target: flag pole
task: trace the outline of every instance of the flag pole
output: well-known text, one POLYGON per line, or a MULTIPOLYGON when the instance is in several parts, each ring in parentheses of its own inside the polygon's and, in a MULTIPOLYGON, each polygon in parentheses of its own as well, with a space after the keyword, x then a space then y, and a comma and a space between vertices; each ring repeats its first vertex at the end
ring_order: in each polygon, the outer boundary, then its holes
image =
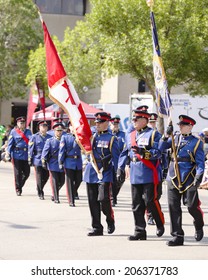
MULTIPOLYGON (((179 192, 182 187, 180 175, 178 163, 176 152, 175 141, 173 133, 171 133, 172 147, 172 151, 175 164, 176 175, 178 180, 178 184, 179 192)), ((153 8, 154 4, 154 0, 146 0, 147 5, 151 8, 150 9, 154 21, 153 8)), ((160 68, 161 66, 164 76, 165 74, 165 73, 162 62, 161 57, 159 62, 160 64, 160 68)), ((169 120, 169 125, 172 125, 172 120, 170 115, 169 120)), ((158 44, 157 47, 159 51, 159 44, 157 41, 158 44)), ((157 34, 155 34, 156 36, 157 38, 157 34)), ((156 31, 154 32, 157 33, 156 31)), ((169 93, 168 96, 169 98, 169 93)), ((156 30, 156 26, 155 29, 156 30)), ((166 103, 165 106, 166 107, 166 103)), ((168 108, 164 108, 166 109, 168 108)), ((158 41, 158 38, 157 39, 158 41)), ((154 45, 154 42, 153 43, 154 45)), ((167 86, 167 83, 166 84, 167 86)))

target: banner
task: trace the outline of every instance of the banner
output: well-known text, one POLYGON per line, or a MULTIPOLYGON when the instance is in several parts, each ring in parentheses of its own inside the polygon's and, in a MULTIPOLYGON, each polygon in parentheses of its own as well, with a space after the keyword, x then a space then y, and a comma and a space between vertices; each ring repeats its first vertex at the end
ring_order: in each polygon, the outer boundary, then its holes
POLYGON ((89 125, 81 103, 77 93, 73 85, 67 76, 65 70, 59 57, 55 46, 51 38, 45 23, 41 18, 42 23, 44 32, 44 39, 46 51, 46 60, 47 72, 49 91, 49 97, 65 111, 68 115, 74 130, 76 137, 78 143, 83 151, 88 154, 92 151, 90 139, 92 135, 91 130, 89 125))
POLYGON ((30 89, 28 104, 27 113, 26 127, 28 127, 33 117, 33 113, 34 113, 36 108, 38 104, 38 97, 37 88, 34 84, 30 89))
POLYGON ((153 67, 155 83, 156 95, 156 100, 160 117, 165 117, 163 116, 169 117, 170 115, 170 110, 172 106, 172 105, 169 93, 167 80, 166 77, 160 52, 160 49, 158 39, 157 31, 154 17, 154 13, 151 11, 150 15, 152 31, 153 47, 153 67))

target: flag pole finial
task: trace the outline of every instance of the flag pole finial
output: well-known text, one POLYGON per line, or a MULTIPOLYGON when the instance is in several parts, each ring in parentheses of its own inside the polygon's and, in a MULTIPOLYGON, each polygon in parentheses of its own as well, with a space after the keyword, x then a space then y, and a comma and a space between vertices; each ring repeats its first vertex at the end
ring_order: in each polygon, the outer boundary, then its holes
POLYGON ((43 23, 43 19, 39 8, 37 5, 35 5, 39 16, 41 22, 43 23))
POLYGON ((146 0, 147 5, 152 9, 154 5, 154 0, 146 0))

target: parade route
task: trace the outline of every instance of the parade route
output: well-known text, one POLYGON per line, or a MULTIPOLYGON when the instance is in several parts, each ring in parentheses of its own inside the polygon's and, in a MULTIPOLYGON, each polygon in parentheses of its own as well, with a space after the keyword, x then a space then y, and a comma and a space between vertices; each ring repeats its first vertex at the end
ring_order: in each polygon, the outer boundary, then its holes
POLYGON ((183 226, 185 233, 185 240, 184 245, 176 248, 166 246, 166 242, 171 239, 169 225, 169 217, 168 213, 166 187, 163 187, 163 194, 161 200, 161 204, 165 217, 166 222, 165 227, 165 233, 160 239, 156 235, 156 227, 147 225, 147 241, 135 241, 131 242, 126 239, 134 232, 133 215, 131 209, 131 203, 130 184, 128 179, 122 188, 118 198, 118 204, 114 209, 115 213, 116 229, 112 235, 107 234, 107 226, 102 214, 102 221, 104 228, 104 236, 88 237, 87 234, 91 227, 91 220, 88 205, 85 183, 83 182, 79 189, 79 193, 80 199, 76 201, 76 207, 69 207, 66 196, 66 187, 64 185, 60 193, 60 204, 56 204, 51 201, 51 188, 49 182, 45 185, 45 200, 40 200, 37 195, 36 190, 36 185, 33 166, 31 169, 31 174, 24 187, 22 196, 18 197, 15 192, 13 171, 11 163, 0 162, 0 195, 1 199, 0 208, 0 233, 1 237, 0 248, 0 259, 3 260, 172 260, 208 260, 208 190, 199 190, 199 195, 202 203, 205 225, 204 230, 205 236, 201 242, 196 242, 194 238, 194 232, 193 221, 186 208, 183 207, 183 226))

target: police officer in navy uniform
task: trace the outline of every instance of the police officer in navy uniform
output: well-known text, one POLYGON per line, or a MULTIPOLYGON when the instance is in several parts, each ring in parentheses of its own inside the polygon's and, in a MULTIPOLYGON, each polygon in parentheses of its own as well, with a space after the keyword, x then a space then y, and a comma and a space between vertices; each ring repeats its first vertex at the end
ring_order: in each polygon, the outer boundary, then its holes
MULTIPOLYGON (((177 174, 177 169, 174 156, 172 155, 167 179, 168 183, 168 201, 170 218, 171 234, 174 238, 166 243, 169 246, 181 246, 184 242, 184 232, 182 228, 182 218, 181 199, 187 207, 188 211, 194 220, 195 234, 195 240, 199 241, 204 237, 203 228, 204 224, 203 217, 203 213, 200 207, 201 202, 200 202, 197 189, 201 182, 204 171, 204 154, 202 141, 196 137, 192 135, 192 129, 196 122, 193 118, 185 115, 179 115, 179 126, 180 132, 174 135, 179 174, 177 174)), ((172 138, 168 137, 173 133, 173 126, 169 125, 165 134, 160 141, 160 147, 161 151, 172 147, 172 138)))
POLYGON ((110 118, 111 118, 109 114, 105 112, 95 113, 95 120, 97 131, 93 136, 92 143, 92 150, 93 156, 91 156, 91 159, 86 166, 84 174, 84 181, 86 181, 89 206, 92 220, 92 231, 88 233, 88 236, 94 236, 103 235, 103 226, 101 223, 101 210, 106 217, 108 235, 114 233, 115 227, 114 213, 113 211, 110 198, 110 185, 113 180, 113 169, 117 171, 117 165, 120 152, 119 153, 118 139, 108 131, 108 127, 110 118))
MULTIPOLYGON (((162 193, 162 182, 166 179, 168 170, 168 152, 166 151, 164 151, 161 156, 162 172, 162 180, 158 186, 158 201, 161 197, 162 193)), ((154 113, 150 113, 150 117, 149 119, 148 126, 154 129, 155 130, 157 130, 157 126, 158 114, 154 113)), ((155 223, 151 212, 147 209, 147 221, 148 225, 155 225, 155 223)))
POLYGON ((42 153, 41 158, 43 168, 46 168, 46 164, 49 171, 49 174, 51 179, 52 193, 53 193, 52 200, 56 203, 60 203, 59 196, 59 192, 62 186, 64 185, 65 181, 65 174, 63 168, 59 168, 58 160, 58 156, 60 143, 61 138, 64 127, 63 123, 55 123, 53 126, 54 132, 54 136, 46 140, 42 153))
POLYGON ((121 154, 119 159, 117 177, 119 181, 122 177, 128 157, 130 157, 130 177, 132 197, 132 208, 134 217, 135 227, 134 235, 129 236, 129 241, 140 240, 146 240, 147 237, 146 230, 145 211, 147 207, 151 211, 156 223, 157 228, 156 235, 160 238, 164 233, 164 218, 158 198, 157 190, 159 182, 162 180, 162 172, 160 159, 162 154, 158 148, 158 144, 161 136, 158 132, 148 127, 148 120, 150 116, 146 110, 134 110, 133 118, 134 128, 132 132, 127 134, 126 141, 126 146, 121 154))
POLYGON ((17 121, 17 126, 13 129, 11 131, 10 136, 9 134, 8 147, 7 145, 5 160, 8 161, 11 159, 14 167, 15 185, 16 192, 17 196, 21 196, 23 187, 30 174, 30 167, 28 163, 28 146, 29 138, 30 138, 32 134, 30 130, 25 128, 26 119, 22 116, 23 117, 19 117, 15 120, 17 121))
MULTIPOLYGON (((120 130, 119 126, 120 124, 120 117, 119 115, 115 115, 117 116, 111 118, 110 121, 110 129, 113 135, 115 135, 118 139, 119 149, 121 153, 124 148, 125 142, 125 132, 120 130)), ((119 184, 116 179, 116 171, 114 174, 114 180, 112 184, 112 193, 113 205, 114 207, 117 203, 117 197, 120 190, 123 184, 119 184)))
POLYGON ((31 137, 29 142, 28 157, 28 162, 30 166, 34 166, 35 170, 36 179, 38 196, 41 200, 44 200, 44 190, 43 192, 44 187, 48 180, 49 176, 49 171, 45 168, 42 167, 41 155, 45 144, 46 140, 52 137, 52 136, 47 133, 48 127, 48 125, 46 121, 43 120, 38 122, 38 126, 39 132, 38 132, 31 137))
MULTIPOLYGON (((63 121, 63 118, 61 117, 57 117, 55 118, 51 121, 51 125, 52 129, 48 130, 48 132, 47 133, 52 136, 54 136, 54 129, 53 128, 54 124, 58 123, 62 123, 62 124, 64 127, 65 130, 65 125, 63 121)), ((63 129, 62 135, 66 134, 66 133, 63 129)))
POLYGON ((73 128, 69 126, 71 125, 70 121, 68 122, 69 130, 70 132, 64 135, 62 135, 61 139, 58 159, 59 165, 62 168, 64 165, 66 176, 67 195, 68 201, 70 206, 75 206, 75 199, 78 199, 78 189, 82 181, 82 158, 80 146, 79 146, 73 133, 73 128))

